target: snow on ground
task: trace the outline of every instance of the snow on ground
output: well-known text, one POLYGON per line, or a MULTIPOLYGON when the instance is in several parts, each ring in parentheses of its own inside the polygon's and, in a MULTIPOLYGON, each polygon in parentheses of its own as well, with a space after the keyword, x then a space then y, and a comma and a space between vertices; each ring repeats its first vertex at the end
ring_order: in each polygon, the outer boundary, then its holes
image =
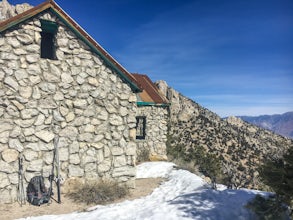
POLYGON ((185 170, 179 170, 175 168, 175 164, 167 162, 149 162, 141 164, 137 168, 137 178, 162 177, 169 179, 154 190, 152 194, 142 198, 131 201, 126 201, 116 204, 103 206, 99 205, 91 208, 87 212, 66 214, 62 215, 50 215, 26 218, 32 220, 66 220, 70 219, 81 220, 135 220, 172 220, 199 219, 220 220, 253 219, 253 215, 243 206, 260 191, 244 190, 229 190, 222 187, 220 191, 213 190, 199 177, 185 170))

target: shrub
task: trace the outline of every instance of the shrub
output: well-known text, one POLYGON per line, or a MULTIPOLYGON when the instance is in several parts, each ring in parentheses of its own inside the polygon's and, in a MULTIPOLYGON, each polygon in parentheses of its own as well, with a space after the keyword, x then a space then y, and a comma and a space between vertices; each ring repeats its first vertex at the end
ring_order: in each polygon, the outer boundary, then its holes
POLYGON ((137 155, 137 161, 138 163, 150 161, 150 150, 147 148, 141 148, 143 149, 139 149, 137 155))
POLYGON ((124 184, 123 185, 118 183, 119 182, 108 180, 105 180, 101 181, 93 181, 87 182, 83 184, 76 188, 76 190, 68 195, 70 198, 77 202, 89 204, 104 204, 126 196, 129 194, 129 190, 127 186, 124 184))
POLYGON ((207 153, 205 157, 203 162, 200 164, 199 165, 201 170, 203 174, 211 178, 213 188, 216 189, 216 184, 217 182, 221 183, 222 177, 224 174, 222 173, 221 166, 221 162, 219 158, 216 155, 207 153))
POLYGON ((181 169, 186 170, 192 173, 199 174, 198 169, 192 161, 191 162, 187 162, 179 158, 175 158, 171 160, 173 161, 172 162, 176 164, 176 168, 179 169, 181 169))
POLYGON ((256 197, 246 205, 247 208, 251 210, 257 215, 260 220, 276 220, 274 219, 283 220, 288 219, 287 208, 279 199, 278 196, 274 195, 270 196, 267 198, 263 197, 260 195, 256 195, 256 197))
MULTIPOLYGON (((187 170, 195 172, 197 169, 206 176, 207 176, 211 179, 213 188, 217 189, 216 188, 216 182, 222 183, 225 176, 222 170, 222 166, 221 161, 217 156, 211 153, 205 151, 205 149, 201 146, 193 146, 188 149, 182 144, 168 144, 171 142, 168 142, 167 147, 168 158, 172 161, 176 163, 176 162, 180 162, 179 167, 187 169, 187 170)), ((173 136, 169 136, 167 140, 174 140, 173 136)))
MULTIPOLYGON (((278 196, 282 202, 286 203, 291 209, 292 212, 293 208, 293 146, 284 154, 283 158, 274 158, 265 162, 259 169, 260 176, 263 183, 269 186, 278 196)), ((291 211, 291 215, 293 214, 291 211)))

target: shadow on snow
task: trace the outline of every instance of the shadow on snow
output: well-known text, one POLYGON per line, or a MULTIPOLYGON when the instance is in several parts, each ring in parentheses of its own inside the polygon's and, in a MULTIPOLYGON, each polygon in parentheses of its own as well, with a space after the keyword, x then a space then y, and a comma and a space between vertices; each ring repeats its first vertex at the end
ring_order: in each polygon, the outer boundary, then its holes
POLYGON ((176 206, 180 210, 184 212, 183 218, 184 217, 195 219, 225 220, 252 220, 257 219, 254 214, 244 207, 248 201, 254 198, 256 194, 250 191, 242 190, 228 190, 228 189, 221 191, 203 188, 204 189, 198 189, 193 193, 183 195, 177 197, 168 203, 176 206))

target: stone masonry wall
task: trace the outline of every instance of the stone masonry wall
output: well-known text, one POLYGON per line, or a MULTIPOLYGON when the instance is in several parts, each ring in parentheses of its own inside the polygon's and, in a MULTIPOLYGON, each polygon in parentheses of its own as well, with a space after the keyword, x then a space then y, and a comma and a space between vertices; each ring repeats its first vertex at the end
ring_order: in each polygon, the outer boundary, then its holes
MULTIPOLYGON (((59 150, 61 166, 61 176, 66 180, 77 178, 97 179, 102 178, 113 178, 133 186, 136 172, 135 164, 136 145, 135 141, 136 111, 136 97, 128 85, 123 82, 116 73, 107 67, 100 58, 95 54, 55 17, 47 13, 40 18, 57 22, 59 26, 56 41, 57 48, 56 52, 58 60, 40 59, 41 28, 39 18, 28 21, 16 28, 7 31, 0 36, 0 160, 0 202, 10 202, 16 199, 18 180, 18 157, 21 152, 24 157, 24 167, 25 187, 33 176, 41 174, 47 178, 51 171, 54 145, 53 141, 54 135, 60 135, 59 150)), ((157 146, 155 140, 151 140, 154 150, 157 146)))
POLYGON ((167 158, 166 146, 168 127, 168 110, 166 107, 146 106, 139 106, 137 116, 146 116, 146 136, 144 140, 137 140, 137 156, 141 155, 145 151, 149 151, 149 160, 166 160, 167 158))

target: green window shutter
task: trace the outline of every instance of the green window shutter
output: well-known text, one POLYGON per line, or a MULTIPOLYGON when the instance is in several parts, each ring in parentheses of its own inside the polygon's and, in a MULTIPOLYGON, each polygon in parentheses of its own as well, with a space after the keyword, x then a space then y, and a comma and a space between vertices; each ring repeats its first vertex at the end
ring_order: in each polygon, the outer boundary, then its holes
POLYGON ((40 20, 41 24, 41 28, 43 32, 45 32, 50 33, 55 35, 57 33, 58 25, 54 22, 46 20, 40 20))

